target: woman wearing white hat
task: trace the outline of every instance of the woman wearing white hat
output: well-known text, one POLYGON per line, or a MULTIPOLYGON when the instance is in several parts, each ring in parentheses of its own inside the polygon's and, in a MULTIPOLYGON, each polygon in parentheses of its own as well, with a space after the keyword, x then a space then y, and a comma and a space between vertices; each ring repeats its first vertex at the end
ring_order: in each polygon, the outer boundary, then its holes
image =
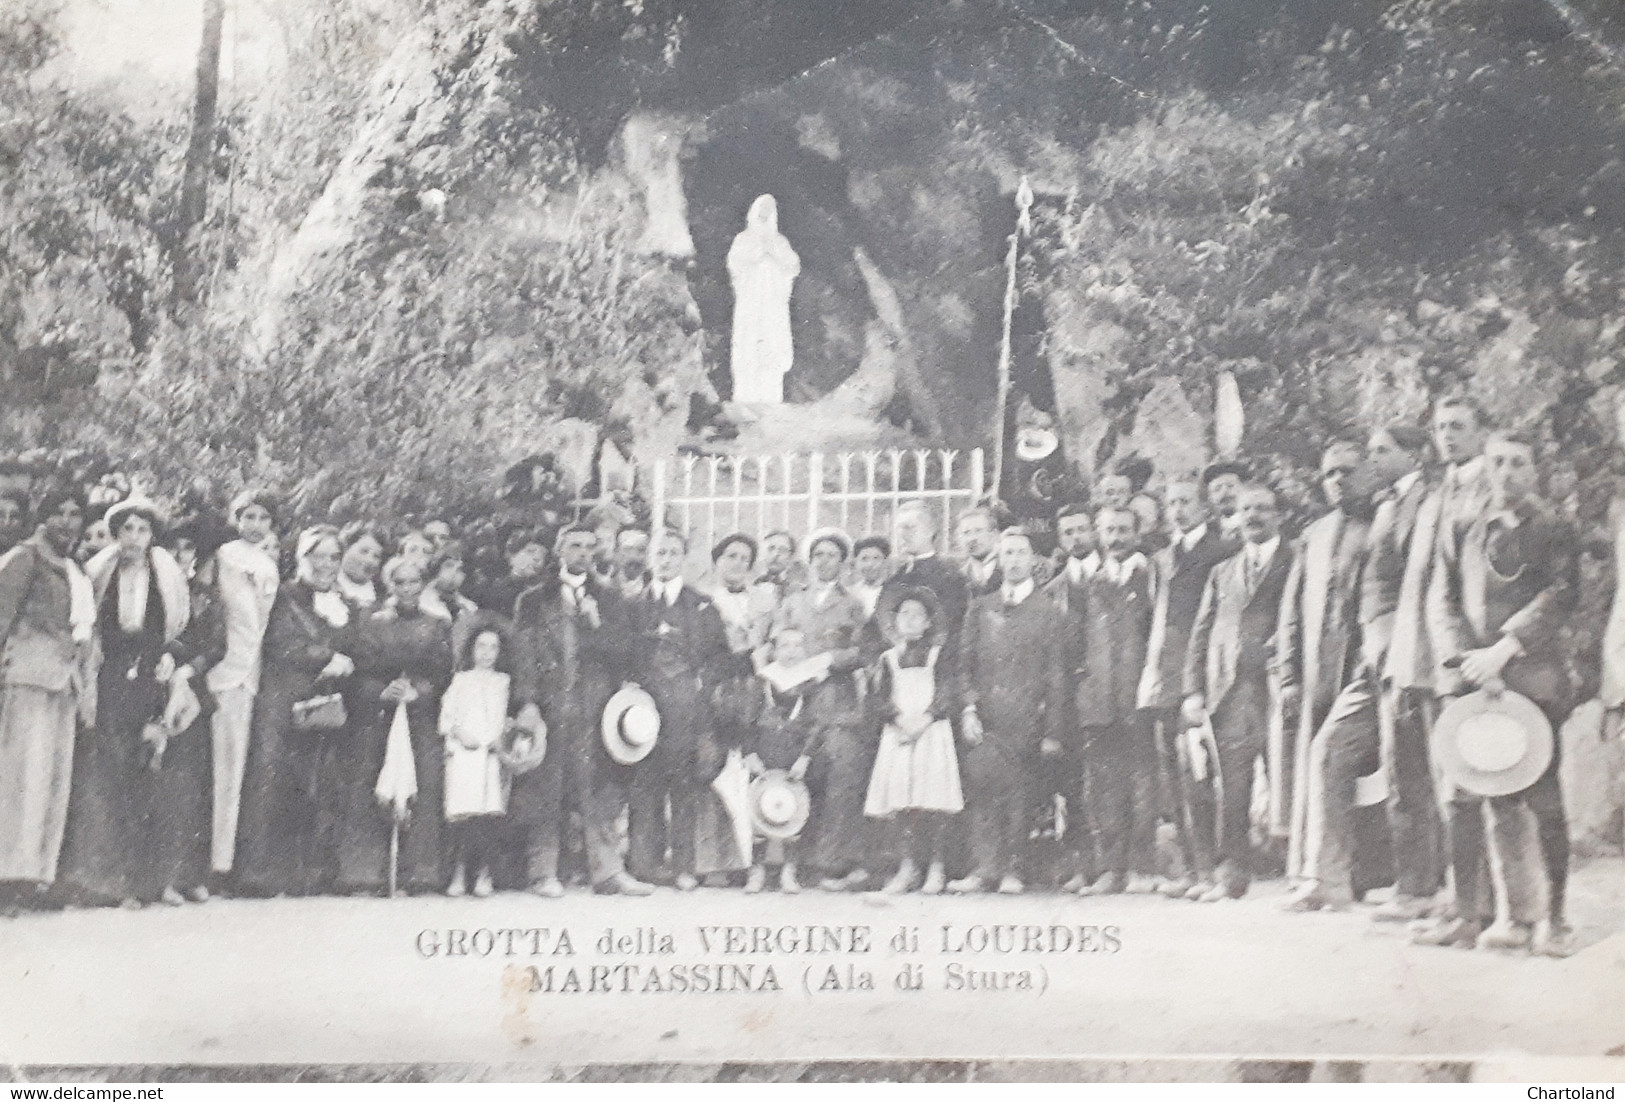
POLYGON ((824 664, 820 680, 807 693, 807 705, 817 747, 807 779, 814 798, 815 815, 810 832, 809 863, 821 873, 820 888, 837 891, 853 889, 867 881, 863 801, 874 748, 866 730, 858 680, 861 663, 860 638, 868 618, 862 601, 839 580, 852 549, 851 539, 840 529, 822 528, 808 536, 809 581, 806 587, 787 594, 774 620, 775 630, 792 629, 801 631, 807 656, 824 664))

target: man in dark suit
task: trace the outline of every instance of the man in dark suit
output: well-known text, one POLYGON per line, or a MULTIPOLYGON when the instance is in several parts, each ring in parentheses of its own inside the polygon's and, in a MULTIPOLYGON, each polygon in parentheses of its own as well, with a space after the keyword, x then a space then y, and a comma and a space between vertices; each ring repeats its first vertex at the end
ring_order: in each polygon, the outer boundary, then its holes
POLYGON ((961 513, 955 524, 955 536, 962 559, 960 569, 965 578, 968 595, 972 598, 998 590, 1002 584, 1002 575, 999 569, 997 550, 998 532, 992 510, 984 506, 975 506, 961 513))
POLYGON ((635 680, 654 698, 660 717, 660 733, 653 752, 636 766, 631 780, 629 866, 639 879, 657 882, 669 878, 682 891, 696 888, 695 863, 699 811, 704 791, 721 765, 714 741, 710 702, 712 690, 726 669, 732 653, 721 617, 711 598, 685 585, 681 574, 688 547, 682 533, 668 529, 658 533, 651 545, 652 578, 645 592, 627 603, 630 633, 636 649, 635 680))
MULTIPOLYGON (((1493 693, 1508 689, 1532 699, 1549 719, 1555 736, 1568 714, 1572 692, 1559 632, 1579 602, 1579 541, 1574 529, 1537 496, 1536 444, 1527 436, 1504 432, 1490 435, 1484 454, 1489 500, 1474 518, 1464 518, 1460 536, 1443 531, 1428 600, 1429 626, 1443 672, 1436 684, 1442 697, 1480 686, 1493 693)), ((1552 761, 1540 778, 1524 791, 1488 800, 1457 789, 1444 805, 1457 912, 1415 939, 1429 945, 1476 943, 1480 948, 1525 949, 1559 957, 1569 952, 1564 910, 1569 859, 1567 825, 1559 782, 1560 740, 1555 740, 1552 761), (1487 854, 1498 883, 1494 901, 1483 880, 1487 854), (1486 925, 1497 904, 1506 909, 1486 925)))
POLYGON ((1354 871, 1357 839, 1363 851, 1387 848, 1389 831, 1385 809, 1380 826, 1371 824, 1355 810, 1356 782, 1380 761, 1380 673, 1386 657, 1386 641, 1400 579, 1374 577, 1377 549, 1382 547, 1390 562, 1396 561, 1426 489, 1421 468, 1428 435, 1418 426, 1397 422, 1373 432, 1367 444, 1365 462, 1356 493, 1364 494, 1367 485, 1381 487, 1357 576, 1352 580, 1358 607, 1352 674, 1340 691, 1310 742, 1306 784, 1314 791, 1306 802, 1303 851, 1303 886, 1286 902, 1289 909, 1303 911, 1346 908, 1354 899, 1354 871))
MULTIPOLYGON (((1254 483, 1243 488, 1238 501, 1239 524, 1245 542, 1240 551, 1211 570, 1191 633, 1184 674, 1184 719, 1193 728, 1210 719, 1222 805, 1219 809, 1216 854, 1220 858, 1214 887, 1199 898, 1205 902, 1244 896, 1251 882, 1250 813, 1255 763, 1266 746, 1270 703, 1269 668, 1280 603, 1291 564, 1291 550, 1281 545, 1279 506, 1274 491, 1254 483)), ((1198 845, 1204 844, 1209 815, 1198 814, 1198 845)))
MULTIPOLYGON (((1109 895, 1126 890, 1131 869, 1137 876, 1139 890, 1150 890, 1155 864, 1153 847, 1156 815, 1156 759, 1152 733, 1137 705, 1137 690, 1144 668, 1152 608, 1148 562, 1134 550, 1138 539, 1136 515, 1126 506, 1103 506, 1094 518, 1100 564, 1079 592, 1060 592, 1065 601, 1074 641, 1077 680, 1072 700, 1077 756, 1082 764, 1083 809, 1091 828, 1098 876, 1085 892, 1109 895)), ((1057 581, 1070 585, 1064 573, 1057 581)))
POLYGON ((1367 586, 1382 594, 1376 612, 1386 610, 1373 625, 1383 652, 1381 727, 1382 766, 1389 783, 1388 811, 1396 860, 1395 897, 1372 914, 1376 921, 1407 921, 1427 915, 1443 879, 1443 842, 1427 740, 1437 711, 1436 682, 1441 674, 1426 614, 1434 560, 1446 533, 1457 534, 1483 507, 1488 495, 1481 454, 1487 426, 1477 404, 1464 397, 1445 397, 1435 404, 1430 425, 1434 447, 1445 468, 1413 504, 1401 499, 1393 517, 1394 529, 1372 544, 1367 586))
POLYGON ((1197 478, 1173 478, 1164 487, 1165 514, 1172 533, 1170 543, 1153 554, 1151 576, 1153 613, 1144 669, 1136 703, 1147 712, 1155 732, 1164 812, 1173 820, 1188 874, 1168 881, 1160 890, 1171 898, 1205 894, 1211 887, 1211 865, 1204 865, 1194 841, 1191 768, 1181 738, 1180 708, 1183 698, 1183 672, 1190 634, 1211 568, 1236 552, 1240 545, 1222 535, 1213 519, 1197 478))
POLYGON ((956 893, 980 892, 995 885, 1002 894, 1023 892, 1022 865, 1030 831, 1033 779, 1045 760, 1059 758, 1065 731, 1069 681, 1065 638, 1067 624, 1059 608, 1037 592, 1033 574, 1037 556, 1027 531, 1012 527, 999 537, 999 558, 1004 580, 1000 591, 976 598, 966 615, 959 649, 964 706, 960 731, 968 749, 964 755, 966 803, 969 814, 974 868, 968 876, 952 881, 947 888, 956 893))
MULTIPOLYGON (((1082 799, 1082 767, 1077 755, 1077 738, 1064 741, 1061 755, 1038 777, 1033 794, 1040 809, 1065 808, 1064 816, 1056 817, 1057 829, 1044 834, 1056 880, 1063 880, 1062 891, 1075 892, 1086 888, 1097 875, 1082 799)), ((1043 594, 1061 609, 1070 627, 1067 668, 1074 679, 1083 665, 1082 632, 1076 630, 1081 620, 1092 570, 1100 559, 1095 550, 1093 518, 1086 506, 1075 502, 1062 505, 1056 512, 1055 527, 1061 565, 1043 585, 1043 594)))
POLYGON ((547 723, 550 745, 541 767, 513 779, 508 816, 525 834, 527 870, 533 893, 551 898, 564 894, 558 875, 559 853, 570 811, 579 812, 584 830, 589 879, 595 891, 606 894, 648 895, 650 887, 624 872, 616 823, 626 799, 632 768, 612 761, 605 750, 598 730, 606 703, 628 674, 628 635, 625 608, 617 592, 596 577, 591 568, 598 538, 592 529, 580 524, 563 529, 557 541, 559 572, 520 594, 515 611, 514 693, 521 707, 534 706, 547 723))

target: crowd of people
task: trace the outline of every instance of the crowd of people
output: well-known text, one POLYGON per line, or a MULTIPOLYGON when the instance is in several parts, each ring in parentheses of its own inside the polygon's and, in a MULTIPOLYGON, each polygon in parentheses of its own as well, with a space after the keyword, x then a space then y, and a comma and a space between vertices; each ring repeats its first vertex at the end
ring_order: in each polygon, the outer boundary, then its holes
POLYGON ((91 505, 82 486, 0 475, 0 705, 0 884, 7 913, 72 905, 184 905, 217 896, 531 891, 648 895, 658 887, 947 893, 1142 892, 1207 903, 1243 897, 1256 876, 1292 875, 1292 910, 1347 909, 1374 887, 1395 886, 1372 919, 1413 922, 1416 942, 1567 954, 1572 942, 1564 904, 1570 854, 1557 755, 1523 790, 1488 798, 1450 786, 1430 754, 1429 731, 1442 703, 1473 688, 1515 689, 1560 728, 1585 677, 1559 635, 1577 604, 1581 548, 1574 526, 1541 497, 1538 447, 1518 433, 1494 432, 1468 398, 1438 401, 1427 426, 1399 422, 1324 448, 1320 516, 1287 533, 1277 492, 1236 460, 1188 473, 1115 468, 1054 516, 1055 553, 989 503, 956 516, 949 556, 937 506, 902 502, 885 537, 830 530, 721 538, 701 580, 685 532, 641 526, 616 509, 505 534, 503 563, 472 562, 451 522, 431 519, 393 537, 367 522, 288 531, 272 493, 243 491, 220 518, 196 512, 177 521, 141 489, 91 505), (716 781, 727 770, 781 778, 807 802, 790 831, 744 830, 716 781), (658 729, 617 747, 605 717, 631 691, 658 717, 658 729))

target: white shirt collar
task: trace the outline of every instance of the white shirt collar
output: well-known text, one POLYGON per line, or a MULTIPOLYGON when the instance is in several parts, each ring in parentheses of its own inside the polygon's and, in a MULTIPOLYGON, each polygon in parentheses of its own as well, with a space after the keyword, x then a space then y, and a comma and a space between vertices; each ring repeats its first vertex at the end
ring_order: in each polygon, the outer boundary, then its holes
POLYGON ((1107 580, 1115 584, 1119 584, 1126 578, 1131 567, 1128 558, 1115 560, 1102 556, 1099 570, 1107 580))
POLYGON ((579 589, 585 586, 587 579, 586 573, 577 574, 573 574, 561 567, 559 572, 559 576, 562 583, 573 588, 579 589))
POLYGON ((1246 551, 1249 561, 1257 568, 1261 570, 1267 568, 1272 561, 1281 541, 1281 536, 1277 536, 1263 544, 1246 543, 1246 551))
POLYGON ((1191 551, 1205 536, 1208 529, 1208 522, 1203 522, 1182 535, 1178 541, 1182 550, 1191 551))
POLYGON ((1003 598, 1006 604, 1019 604, 1025 601, 1034 591, 1035 586, 1032 577, 1013 585, 1007 584, 1002 588, 1003 598))
POLYGON ((1393 483, 1393 490, 1396 497, 1404 497, 1422 476, 1422 471, 1418 469, 1412 471, 1401 477, 1393 483))
POLYGON ((655 582, 656 591, 667 605, 674 605, 683 585, 682 577, 678 577, 668 580, 655 582))
POLYGON ((1069 557, 1065 568, 1070 583, 1074 585, 1080 585, 1091 576, 1098 567, 1099 557, 1097 552, 1093 552, 1083 559, 1069 557))

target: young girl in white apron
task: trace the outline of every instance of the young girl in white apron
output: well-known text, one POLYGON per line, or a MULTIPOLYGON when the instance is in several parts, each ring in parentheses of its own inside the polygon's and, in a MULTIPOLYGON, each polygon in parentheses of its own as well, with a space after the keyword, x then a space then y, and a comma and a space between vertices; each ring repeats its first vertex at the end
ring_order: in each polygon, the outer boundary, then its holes
POLYGON ((946 669, 941 645, 929 640, 938 604, 929 592, 914 590, 902 597, 894 616, 895 646, 881 656, 874 697, 881 702, 884 723, 864 808, 866 815, 895 823, 902 863, 882 890, 895 895, 918 888, 926 894, 940 894, 945 885, 944 828, 947 816, 963 811, 964 803, 951 722, 953 678, 946 669), (922 857, 928 868, 923 884, 919 880, 919 862, 922 857))

